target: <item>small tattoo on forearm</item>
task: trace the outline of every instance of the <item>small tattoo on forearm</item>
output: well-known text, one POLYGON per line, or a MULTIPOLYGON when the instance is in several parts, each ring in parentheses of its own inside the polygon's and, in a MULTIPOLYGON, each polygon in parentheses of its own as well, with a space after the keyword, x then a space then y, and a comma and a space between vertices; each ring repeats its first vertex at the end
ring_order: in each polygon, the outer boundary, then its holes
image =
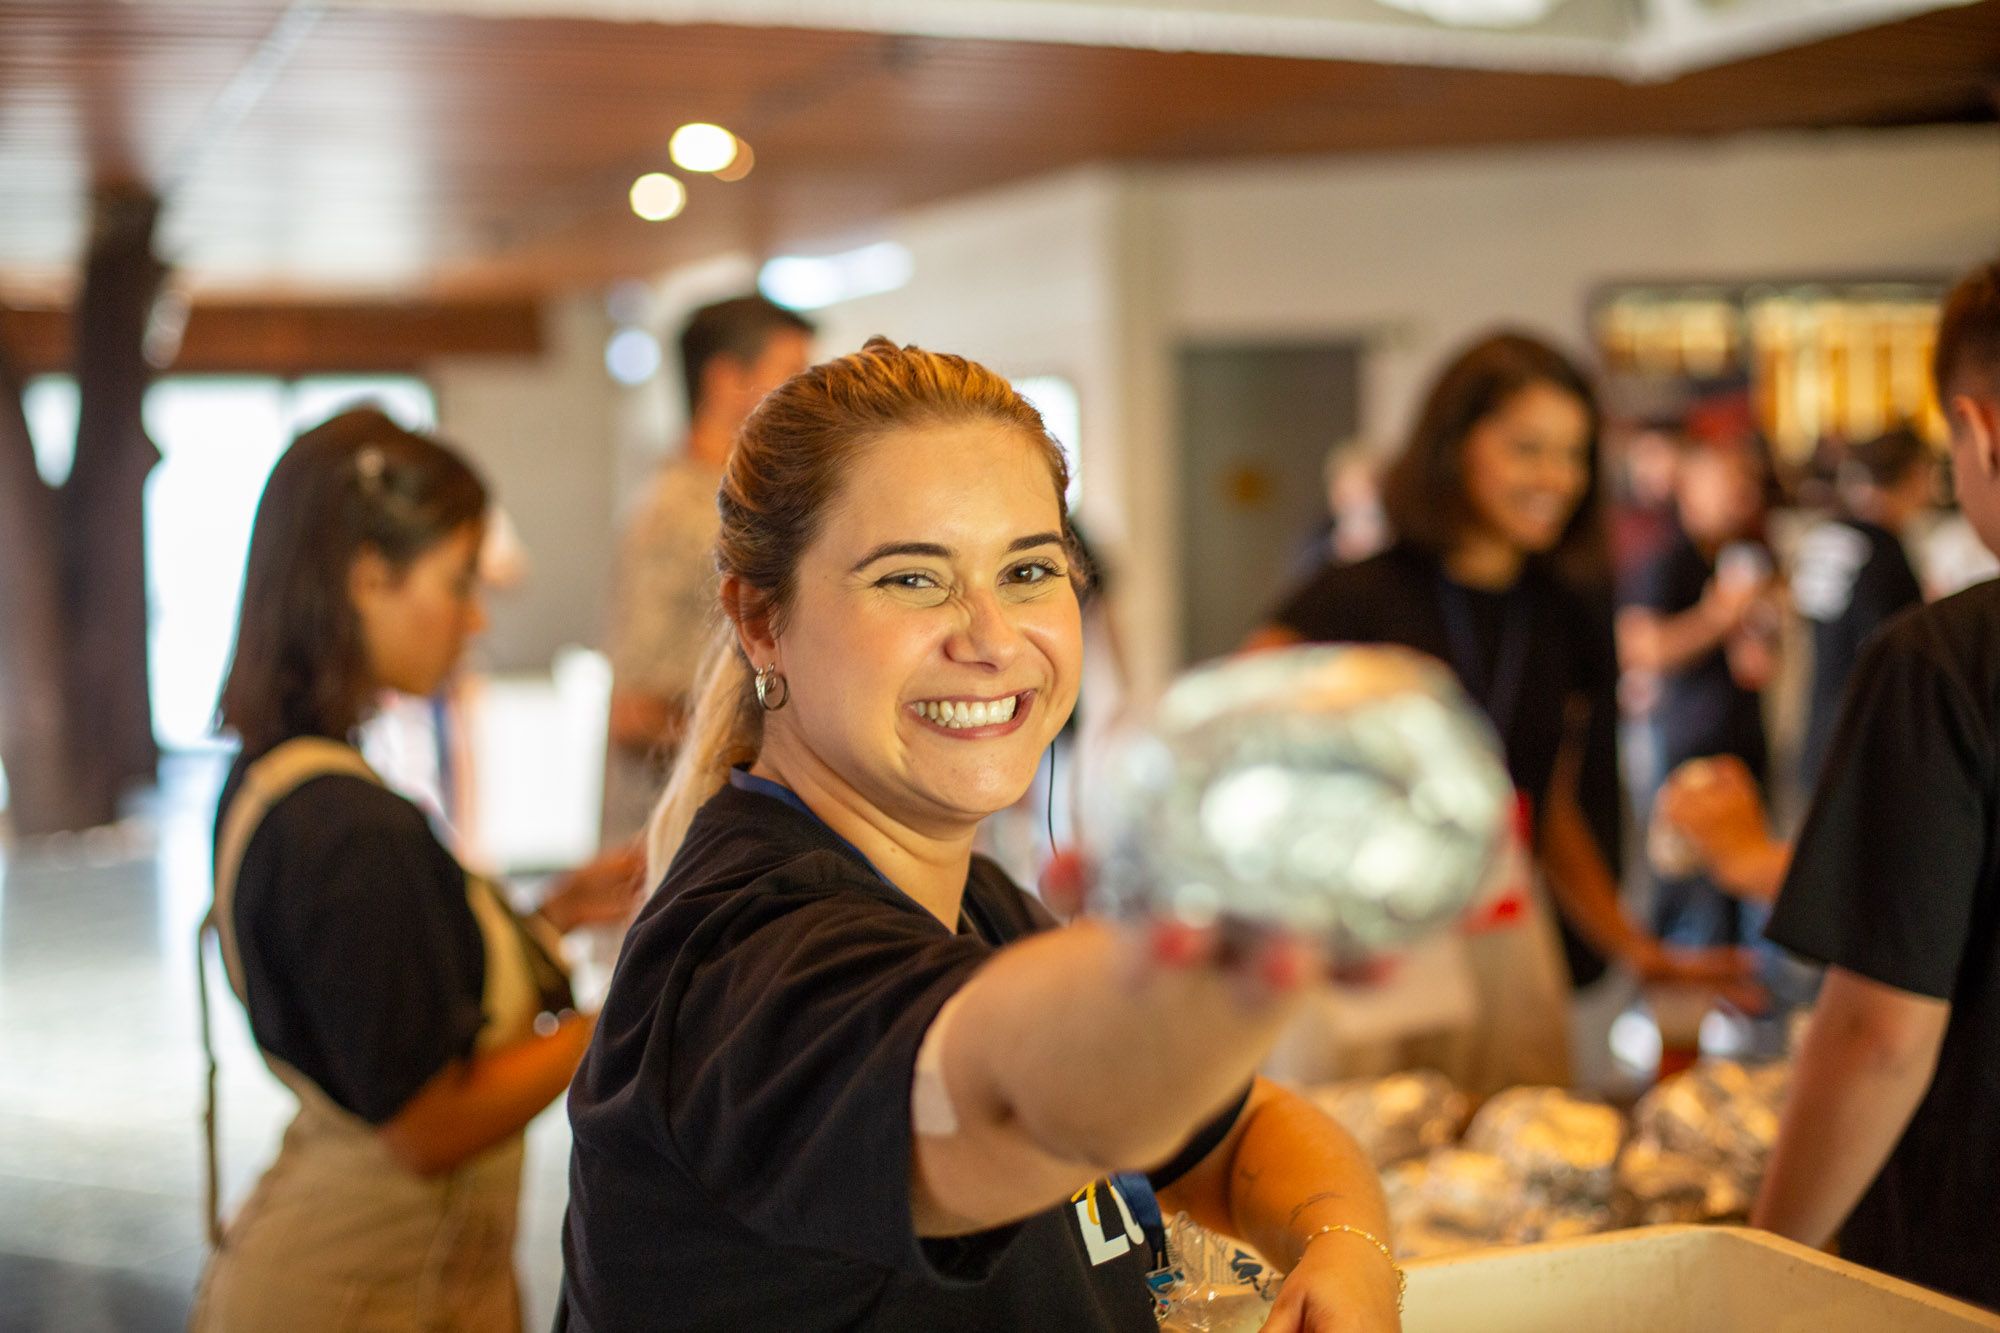
POLYGON ((1303 1214, 1312 1207, 1321 1203, 1345 1198, 1343 1191, 1330 1190, 1313 1194, 1294 1207, 1287 1222, 1287 1229, 1297 1226, 1303 1214))

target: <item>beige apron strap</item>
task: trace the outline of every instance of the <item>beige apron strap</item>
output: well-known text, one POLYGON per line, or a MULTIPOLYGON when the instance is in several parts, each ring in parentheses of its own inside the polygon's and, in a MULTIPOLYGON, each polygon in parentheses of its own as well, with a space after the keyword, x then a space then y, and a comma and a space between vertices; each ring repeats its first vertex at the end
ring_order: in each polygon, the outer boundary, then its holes
POLYGON ((360 754, 350 746, 324 738, 306 737, 283 743, 250 767, 224 818, 216 854, 213 900, 199 927, 196 944, 198 992, 202 1047, 206 1064, 204 1116, 206 1226, 211 1249, 219 1246, 221 1238, 218 1132, 218 1064, 213 1041, 206 944, 211 933, 217 941, 231 989, 248 1010, 248 998, 233 923, 233 898, 241 863, 254 832, 272 807, 302 784, 318 776, 346 774, 379 783, 379 779, 360 754))

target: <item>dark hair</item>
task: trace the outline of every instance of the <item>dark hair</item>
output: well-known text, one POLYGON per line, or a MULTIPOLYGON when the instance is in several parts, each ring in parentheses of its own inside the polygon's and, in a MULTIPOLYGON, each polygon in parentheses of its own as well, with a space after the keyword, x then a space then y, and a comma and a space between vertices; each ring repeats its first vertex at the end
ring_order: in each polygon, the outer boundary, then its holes
MULTIPOLYGON (((1072 560, 1072 579, 1083 577, 1066 509, 1067 463, 1038 412, 1000 375, 963 357, 897 345, 877 336, 857 352, 810 368, 767 395, 746 421, 725 469, 717 501, 721 520, 716 556, 719 574, 740 579, 755 602, 750 613, 780 622, 793 597, 798 564, 816 536, 857 452, 896 429, 986 421, 1014 429, 1042 450, 1072 560)), ((723 784, 730 766, 755 759, 762 739, 762 717, 747 666, 730 626, 722 625, 698 676, 689 728, 648 832, 649 879, 663 872, 697 809, 723 784)))
POLYGON ((1503 331, 1482 338, 1456 354, 1431 386, 1406 447, 1385 473, 1382 485, 1383 508, 1398 539, 1442 558, 1472 519, 1464 474, 1464 446, 1474 429, 1520 391, 1536 384, 1551 385, 1581 402, 1587 414, 1589 484, 1549 560, 1572 577, 1595 580, 1604 574, 1598 453, 1601 416, 1592 384, 1576 366, 1548 344, 1522 333, 1503 331))
POLYGON ((1930 446, 1911 427, 1903 426, 1869 440, 1850 446, 1841 461, 1839 475, 1843 482, 1858 482, 1886 489, 1895 486, 1906 478, 1931 455, 1930 446))
POLYGON ((345 738, 364 717, 373 690, 357 617, 347 587, 353 560, 365 549, 376 551, 397 571, 486 511, 487 488, 463 458, 445 445, 400 427, 377 408, 359 408, 343 412, 294 439, 274 467, 258 505, 250 544, 234 652, 219 704, 220 718, 253 754, 298 734, 345 738))
POLYGON ((725 357, 745 365, 757 361, 774 335, 790 332, 813 336, 816 326, 796 312, 754 294, 713 303, 696 310, 682 330, 679 343, 687 407, 691 417, 700 409, 703 371, 715 359, 725 357))
POLYGON ((1945 404, 1953 394, 1971 391, 1989 395, 2000 394, 2000 258, 1977 267, 1960 280, 1945 299, 1932 363, 1937 397, 1945 404))

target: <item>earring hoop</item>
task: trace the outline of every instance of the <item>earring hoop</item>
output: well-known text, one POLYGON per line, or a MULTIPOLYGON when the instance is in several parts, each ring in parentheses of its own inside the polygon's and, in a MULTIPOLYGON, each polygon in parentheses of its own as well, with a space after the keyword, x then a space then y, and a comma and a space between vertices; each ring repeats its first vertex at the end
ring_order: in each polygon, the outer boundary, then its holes
POLYGON ((789 685, 774 662, 757 669, 754 678, 754 689, 760 707, 767 712, 773 712, 783 708, 789 700, 789 685))

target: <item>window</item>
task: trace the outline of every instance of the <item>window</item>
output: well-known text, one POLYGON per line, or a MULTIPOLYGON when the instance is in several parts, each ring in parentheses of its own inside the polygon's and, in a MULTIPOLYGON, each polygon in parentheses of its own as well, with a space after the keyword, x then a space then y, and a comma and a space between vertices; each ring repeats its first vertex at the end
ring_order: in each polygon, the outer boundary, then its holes
MULTIPOLYGON (((404 376, 326 376, 287 381, 268 377, 184 376, 164 378, 150 388, 144 406, 146 428, 163 455, 147 484, 145 501, 151 691, 156 737, 167 750, 210 746, 215 704, 232 645, 245 559, 255 509, 269 471, 292 436, 345 407, 369 400, 406 426, 422 429, 435 426, 434 396, 422 381, 404 376)), ((30 385, 24 398, 41 474, 53 483, 68 476, 77 410, 75 385, 65 377, 46 377, 30 385)))

